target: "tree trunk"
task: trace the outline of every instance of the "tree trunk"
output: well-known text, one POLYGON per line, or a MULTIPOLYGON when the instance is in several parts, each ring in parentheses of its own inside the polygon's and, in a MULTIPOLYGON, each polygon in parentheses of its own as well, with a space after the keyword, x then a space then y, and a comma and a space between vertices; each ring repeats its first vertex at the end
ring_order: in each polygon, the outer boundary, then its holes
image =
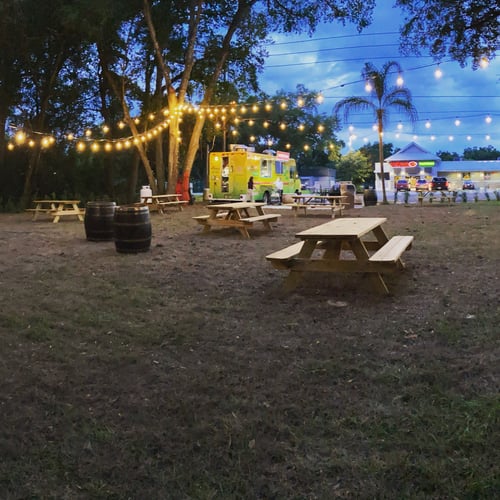
POLYGON ((165 171, 163 149, 163 138, 161 134, 156 137, 155 144, 155 166, 157 185, 158 193, 161 194, 165 193, 165 171))
POLYGON ((385 178, 384 165, 383 142, 383 130, 381 129, 382 125, 380 123, 379 126, 379 156, 380 168, 382 184, 383 199, 382 203, 384 204, 388 204, 387 195, 386 197, 385 178))

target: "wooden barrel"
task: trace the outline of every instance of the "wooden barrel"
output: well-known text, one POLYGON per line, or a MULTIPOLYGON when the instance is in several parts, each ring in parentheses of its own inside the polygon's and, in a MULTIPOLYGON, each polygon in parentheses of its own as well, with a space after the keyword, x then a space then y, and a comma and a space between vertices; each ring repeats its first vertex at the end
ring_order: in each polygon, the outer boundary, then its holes
POLYGON ((85 213, 84 224, 87 240, 94 241, 109 241, 114 239, 114 217, 116 206, 116 202, 95 201, 87 202, 85 213))
POLYGON ((152 232, 149 209, 148 206, 139 205, 129 206, 120 206, 115 210, 114 219, 114 234, 116 250, 121 253, 132 253, 145 252, 150 249, 152 232))
POLYGON ((377 205, 377 194, 375 190, 376 189, 366 188, 368 189, 364 189, 363 195, 364 205, 367 206, 373 206, 377 205))

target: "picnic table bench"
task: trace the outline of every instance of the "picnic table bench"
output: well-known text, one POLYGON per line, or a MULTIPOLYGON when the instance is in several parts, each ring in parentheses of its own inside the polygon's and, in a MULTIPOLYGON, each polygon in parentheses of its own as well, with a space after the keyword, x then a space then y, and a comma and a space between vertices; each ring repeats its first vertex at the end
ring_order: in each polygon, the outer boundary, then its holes
POLYGON ((26 209, 27 212, 32 212, 33 216, 32 220, 36 221, 41 214, 49 214, 53 219, 53 223, 58 223, 61 217, 72 216, 76 216, 79 221, 83 221, 83 217, 85 213, 85 209, 79 207, 80 200, 51 200, 45 199, 43 200, 33 200, 35 208, 26 209))
POLYGON ((282 214, 266 214, 263 210, 264 203, 250 202, 243 201, 234 203, 212 204, 205 206, 211 213, 204 215, 195 216, 192 218, 204 227, 204 232, 208 232, 213 228, 234 228, 240 231, 243 237, 249 239, 250 235, 248 232, 248 228, 253 226, 254 222, 262 222, 266 230, 271 231, 272 229, 270 222, 276 222, 282 214), (257 215, 251 215, 250 210, 256 209, 257 215))
POLYGON ((303 194, 299 195, 293 195, 294 203, 290 205, 293 211, 295 216, 297 216, 300 209, 304 210, 304 215, 307 215, 307 209, 327 209, 331 211, 332 218, 337 215, 341 216, 343 215, 343 211, 346 207, 346 203, 344 203, 346 196, 335 196, 311 194, 303 194))
POLYGON ((182 195, 176 193, 174 194, 168 194, 145 196, 141 196, 141 203, 148 205, 151 211, 158 211, 158 213, 164 214, 164 210, 168 207, 176 207, 180 211, 182 211, 184 205, 189 201, 180 199, 182 195))
POLYGON ((382 226, 386 218, 345 218, 332 221, 301 232, 296 235, 301 241, 265 256, 267 260, 277 269, 290 271, 285 282, 285 289, 290 290, 296 287, 306 272, 353 273, 367 273, 371 278, 376 288, 388 295, 389 291, 381 273, 392 273, 405 267, 401 258, 402 254, 412 246, 413 236, 394 236, 389 240, 382 226), (376 239, 365 240, 364 235, 370 235, 376 239), (348 252, 348 256, 342 254, 348 252))

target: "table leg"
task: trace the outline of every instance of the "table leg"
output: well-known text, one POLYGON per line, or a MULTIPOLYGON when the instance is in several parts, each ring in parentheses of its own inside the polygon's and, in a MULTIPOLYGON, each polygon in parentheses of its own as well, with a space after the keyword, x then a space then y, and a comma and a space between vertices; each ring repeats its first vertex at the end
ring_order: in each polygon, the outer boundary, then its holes
POLYGON ((35 221, 37 220, 38 216, 41 211, 41 204, 38 203, 35 208, 35 211, 34 211, 32 220, 35 221))
MULTIPOLYGON (((287 292, 294 290, 298 285, 302 279, 303 275, 303 271, 292 270, 291 269, 289 273, 284 282, 284 290, 287 292)), ((316 247, 317 242, 312 240, 306 240, 300 252, 297 257, 305 259, 310 259, 316 247)))
MULTIPOLYGON (((363 242, 359 239, 351 242, 351 247, 354 254, 357 260, 361 262, 365 262, 369 259, 369 255, 367 250, 363 242)), ((381 291, 382 293, 389 294, 388 288, 380 273, 375 273, 369 272, 369 278, 372 282, 375 288, 381 291)))

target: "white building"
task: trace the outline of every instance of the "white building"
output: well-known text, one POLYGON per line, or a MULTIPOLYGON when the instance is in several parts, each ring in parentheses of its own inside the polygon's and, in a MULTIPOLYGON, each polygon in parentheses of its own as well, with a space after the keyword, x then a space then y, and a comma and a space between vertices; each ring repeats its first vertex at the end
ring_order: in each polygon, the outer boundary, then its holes
MULTIPOLYGON (((429 181, 436 176, 446 177, 450 183, 450 189, 455 190, 461 189, 464 180, 471 180, 477 189, 500 189, 500 160, 482 161, 467 160, 459 161, 443 161, 437 156, 426 150, 413 141, 399 151, 384 160, 385 187, 387 191, 394 191, 396 181, 401 178, 409 179, 410 185, 414 185, 417 179, 425 179, 429 181)), ((382 190, 380 163, 376 162, 375 166, 376 190, 382 190)))

